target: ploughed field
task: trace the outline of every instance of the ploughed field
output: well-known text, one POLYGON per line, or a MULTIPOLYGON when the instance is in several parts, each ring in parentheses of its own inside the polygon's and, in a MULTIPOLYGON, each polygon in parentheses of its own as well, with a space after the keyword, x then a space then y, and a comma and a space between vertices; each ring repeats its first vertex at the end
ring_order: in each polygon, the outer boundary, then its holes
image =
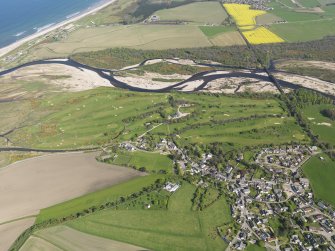
POLYGON ((1 205, 0 212, 0 246, 1 250, 6 250, 18 236, 21 232, 34 222, 34 217, 38 214, 40 209, 65 201, 72 199, 77 197, 136 177, 141 174, 136 171, 131 169, 99 163, 95 159, 96 153, 69 153, 43 156, 22 161, 8 166, 0 170, 1 195, 0 200, 1 205), (29 217, 26 221, 23 217, 29 217))

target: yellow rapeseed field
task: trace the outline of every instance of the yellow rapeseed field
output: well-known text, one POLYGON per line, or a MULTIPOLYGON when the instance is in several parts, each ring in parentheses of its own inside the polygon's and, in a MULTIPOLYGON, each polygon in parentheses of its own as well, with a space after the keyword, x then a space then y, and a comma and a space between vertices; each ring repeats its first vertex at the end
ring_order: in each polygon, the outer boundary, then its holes
POLYGON ((250 9, 251 6, 247 4, 224 4, 224 6, 229 15, 231 15, 234 19, 239 28, 243 29, 243 27, 247 29, 251 29, 255 27, 256 23, 255 17, 265 14, 266 14, 266 11, 260 10, 254 10, 250 9))
POLYGON ((251 6, 247 4, 224 4, 224 7, 230 16, 232 16, 240 30, 243 30, 242 35, 252 44, 278 43, 285 41, 283 39, 266 28, 262 27, 256 28, 256 17, 261 15, 266 14, 266 11, 260 10, 254 10, 250 9, 251 6))
POLYGON ((260 27, 250 31, 244 31, 243 34, 248 41, 252 44, 256 44, 273 43, 278 43, 283 42, 285 41, 274 33, 264 27, 260 27))

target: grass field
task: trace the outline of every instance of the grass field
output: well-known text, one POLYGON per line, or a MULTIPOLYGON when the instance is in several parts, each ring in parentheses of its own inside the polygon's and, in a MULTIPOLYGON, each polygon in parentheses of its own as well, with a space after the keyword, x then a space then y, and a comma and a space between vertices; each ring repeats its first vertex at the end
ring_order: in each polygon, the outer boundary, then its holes
POLYGON ((201 212, 191 211, 191 200, 195 187, 183 182, 182 186, 169 200, 169 208, 166 210, 108 210, 68 223, 69 226, 81 231, 98 236, 132 244, 155 250, 220 250, 226 247, 225 242, 216 234, 216 227, 231 221, 231 219, 228 206, 223 198, 219 200, 207 209, 201 212))
POLYGON ((180 141, 184 144, 201 143, 205 144, 217 142, 223 142, 228 143, 238 148, 244 145, 254 145, 271 144, 272 142, 281 143, 296 141, 305 142, 307 139, 303 132, 295 123, 293 119, 269 118, 264 119, 254 119, 249 121, 228 123, 227 125, 222 125, 210 126, 212 125, 201 126, 195 129, 188 130, 180 134, 180 141))
POLYGON ((298 1, 303 7, 308 8, 313 8, 319 6, 320 6, 320 4, 318 0, 298 0, 298 1))
POLYGON ((214 24, 218 25, 222 23, 228 16, 224 9, 222 7, 219 2, 195 2, 197 3, 192 3, 178 7, 169 9, 160 10, 154 13, 159 17, 161 21, 173 21, 177 20, 180 21, 184 21, 203 24, 214 24))
POLYGON ((163 176, 157 175, 149 175, 147 176, 139 177, 124 183, 117 185, 92 193, 83 196, 48 208, 41 210, 36 220, 37 223, 42 222, 46 220, 54 218, 58 218, 68 216, 75 213, 88 208, 92 206, 98 206, 107 202, 118 200, 117 199, 122 196, 126 196, 132 193, 140 191, 144 187, 148 186, 152 184, 158 179, 163 176))
POLYGON ((248 251, 265 251, 268 250, 264 247, 261 247, 255 244, 249 244, 246 249, 248 251))
POLYGON ((335 162, 330 159, 325 155, 321 155, 325 160, 321 160, 318 155, 313 157, 303 166, 303 171, 304 173, 310 181, 313 191, 316 197, 316 199, 320 199, 325 201, 335 206, 335 199, 334 195, 335 187, 335 183, 332 181, 335 176, 335 162))
POLYGON ((272 25, 270 28, 271 31, 277 34, 289 42, 301 42, 320 39, 327 36, 335 35, 335 31, 333 28, 335 25, 335 19, 331 20, 310 21, 292 23, 276 24, 272 25))
POLYGON ((175 97, 193 103, 197 103, 197 105, 182 109, 182 112, 192 113, 196 112, 197 115, 186 121, 167 125, 163 125, 151 131, 152 135, 170 134, 174 133, 180 136, 175 139, 182 145, 187 145, 197 143, 208 144, 206 143, 221 142, 237 148, 243 145, 250 145, 267 144, 275 142, 280 143, 295 141, 299 141, 303 142, 308 140, 298 125, 296 125, 294 119, 285 117, 281 119, 281 116, 273 118, 253 118, 243 121, 233 121, 223 124, 219 122, 238 118, 251 116, 255 114, 262 115, 284 114, 280 104, 275 100, 256 100, 244 98, 235 99, 230 97, 218 97, 185 95, 179 94, 175 97))
POLYGON ((256 17, 256 21, 257 25, 268 25, 278 22, 283 21, 283 19, 271 13, 267 13, 256 17))
MULTIPOLYGON (((154 106, 148 109, 146 108, 164 100, 165 94, 142 94, 138 93, 134 94, 110 88, 100 88, 90 91, 75 93, 69 93, 62 95, 52 95, 38 103, 34 110, 34 114, 42 115, 29 121, 31 126, 26 127, 16 131, 10 138, 18 145, 25 146, 31 146, 43 148, 74 148, 87 145, 95 145, 98 143, 108 142, 118 135, 123 130, 126 123, 122 121, 129 117, 134 116, 141 111, 147 112, 155 110, 154 106)), ((129 125, 129 129, 134 133, 141 133, 145 132, 144 121, 157 118, 159 115, 152 117, 148 116, 129 125)))
MULTIPOLYGON (((94 90, 75 93, 67 93, 63 95, 53 95, 38 101, 33 114, 38 114, 30 121, 29 125, 12 133, 10 138, 16 145, 50 149, 56 148, 60 149, 73 148, 104 144, 116 141, 129 140, 147 131, 146 123, 157 123, 167 121, 161 116, 167 116, 175 113, 176 109, 171 107, 168 101, 168 94, 159 94, 137 93, 109 88, 99 88, 94 90)), ((175 99, 194 104, 187 108, 182 108, 182 111, 196 115, 184 121, 170 124, 163 124, 149 133, 157 139, 177 132, 181 137, 176 140, 207 143, 215 141, 230 142, 239 146, 273 142, 271 138, 276 137, 281 143, 293 141, 306 141, 304 135, 292 118, 286 118, 286 114, 278 100, 274 99, 259 99, 235 97, 175 93, 172 94, 175 99), (277 114, 278 118, 250 118, 246 121, 229 121, 230 119, 247 118, 256 114, 261 116, 277 114), (228 121, 225 126, 219 121, 228 121), (195 127, 187 128, 191 124, 195 127)), ((150 159, 143 156, 136 156, 129 164, 140 165, 144 162, 148 163, 150 159)), ((148 167, 155 169, 154 164, 148 167)), ((122 160, 119 164, 129 161, 122 160)))
POLYGON ((318 135, 320 140, 320 141, 332 144, 334 145, 335 143, 335 133, 334 135, 335 122, 332 120, 322 115, 321 112, 324 109, 329 108, 333 108, 333 106, 331 105, 312 105, 314 106, 309 106, 303 109, 303 114, 305 119, 309 124, 314 134, 318 135))
POLYGON ((137 152, 118 152, 116 158, 110 162, 117 165, 126 166, 133 166, 137 169, 142 168, 140 167, 145 167, 147 171, 152 172, 157 172, 162 170, 167 172, 168 173, 172 173, 173 169, 173 163, 172 159, 168 156, 166 155, 162 155, 158 153, 154 153, 139 151, 135 151, 137 152))
POLYGON ((236 28, 233 26, 201 26, 199 27, 201 30, 207 37, 212 38, 220 34, 233 31, 236 31, 236 28))

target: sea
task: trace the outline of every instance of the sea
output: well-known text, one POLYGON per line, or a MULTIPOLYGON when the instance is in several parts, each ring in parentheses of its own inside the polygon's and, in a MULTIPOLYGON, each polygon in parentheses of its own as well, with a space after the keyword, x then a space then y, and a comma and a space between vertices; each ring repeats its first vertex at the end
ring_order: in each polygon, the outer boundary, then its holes
POLYGON ((14 42, 32 34, 47 28, 55 24, 80 14, 84 12, 98 4, 101 4, 105 0, 0 0, 0 48, 4 47, 14 42))

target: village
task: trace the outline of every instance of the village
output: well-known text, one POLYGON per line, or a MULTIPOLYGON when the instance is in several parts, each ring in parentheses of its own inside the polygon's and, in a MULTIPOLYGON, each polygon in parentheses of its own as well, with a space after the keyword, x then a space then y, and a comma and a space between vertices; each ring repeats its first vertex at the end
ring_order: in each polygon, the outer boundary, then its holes
MULTIPOLYGON (((302 177, 299 168, 312 156, 318 153, 318 148, 314 146, 296 145, 290 145, 279 147, 261 149, 254 157, 255 164, 262 169, 263 175, 255 175, 248 171, 241 172, 237 166, 243 159, 243 153, 236 158, 236 166, 227 164, 221 171, 210 163, 215 156, 210 153, 202 154, 200 160, 193 160, 184 149, 180 149, 172 140, 162 139, 154 146, 154 151, 164 154, 173 154, 178 156, 176 163, 182 173, 199 179, 198 184, 204 185, 211 181, 224 183, 228 196, 235 199, 230 208, 232 216, 238 225, 239 229, 229 228, 220 234, 222 239, 229 244, 228 250, 244 250, 248 244, 262 243, 266 248, 278 251, 283 250, 287 251, 294 250, 310 251, 320 249, 330 251, 335 251, 335 209, 321 201, 314 201, 314 196, 307 178, 302 177)), ((127 151, 145 151, 150 150, 144 136, 138 138, 136 142, 122 142, 119 146, 127 151)), ((172 193, 180 188, 180 184, 167 183, 164 189, 172 193)))

